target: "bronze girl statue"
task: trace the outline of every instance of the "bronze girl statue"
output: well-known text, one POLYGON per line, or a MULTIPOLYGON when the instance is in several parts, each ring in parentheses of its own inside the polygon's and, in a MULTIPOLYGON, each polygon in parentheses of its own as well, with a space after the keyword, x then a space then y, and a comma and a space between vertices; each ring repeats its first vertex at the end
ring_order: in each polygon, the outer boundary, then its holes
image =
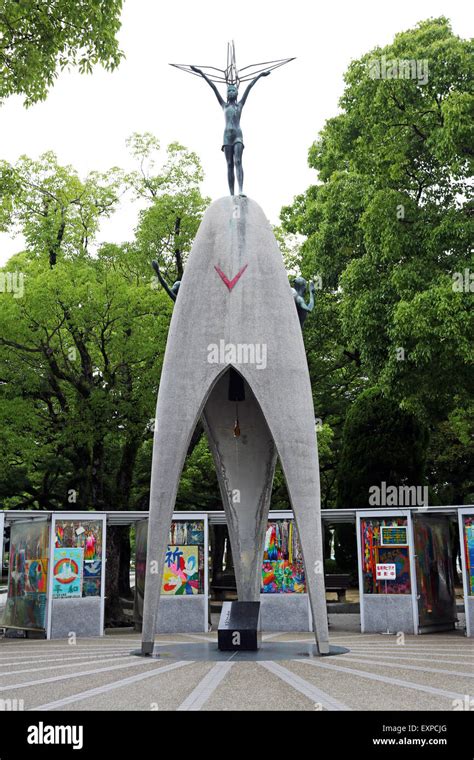
POLYGON ((263 71, 250 82, 243 95, 242 99, 238 102, 238 89, 236 84, 229 83, 227 87, 227 103, 222 97, 214 83, 202 70, 192 65, 191 70, 203 78, 213 90, 224 112, 225 120, 225 126, 222 150, 224 151, 228 170, 228 182, 230 194, 234 196, 235 177, 236 173, 239 190, 239 195, 243 196, 243 178, 242 155, 244 147, 242 131, 240 125, 241 113, 251 89, 260 78, 269 75, 271 71, 263 71))

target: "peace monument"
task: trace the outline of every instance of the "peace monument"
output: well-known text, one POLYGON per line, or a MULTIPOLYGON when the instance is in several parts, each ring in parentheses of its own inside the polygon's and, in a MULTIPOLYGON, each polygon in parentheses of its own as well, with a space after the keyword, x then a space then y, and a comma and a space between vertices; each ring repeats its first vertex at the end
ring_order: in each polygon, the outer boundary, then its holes
POLYGON ((256 202, 243 195, 242 153, 244 146, 240 118, 250 90, 260 78, 293 59, 266 62, 237 70, 234 43, 228 45, 227 69, 172 64, 205 80, 212 88, 225 114, 224 145, 230 195, 213 202, 205 213, 191 251, 182 281, 168 288, 154 262, 158 276, 175 302, 169 332, 158 395, 152 464, 148 548, 141 654, 152 655, 164 561, 179 482, 189 443, 198 420, 202 419, 215 464, 232 547, 239 603, 260 601, 263 548, 275 468, 278 457, 283 471, 300 538, 318 655, 329 654, 320 507, 319 469, 312 393, 301 328, 307 313, 313 306, 313 291, 310 285, 310 304, 304 304, 305 281, 299 277, 292 292, 278 244, 264 212, 256 202), (227 85, 227 101, 222 98, 216 86, 220 83, 227 85), (250 81, 240 101, 239 83, 250 81), (234 195, 235 174, 240 195, 234 195), (224 346, 225 351, 212 352, 215 347, 224 346))

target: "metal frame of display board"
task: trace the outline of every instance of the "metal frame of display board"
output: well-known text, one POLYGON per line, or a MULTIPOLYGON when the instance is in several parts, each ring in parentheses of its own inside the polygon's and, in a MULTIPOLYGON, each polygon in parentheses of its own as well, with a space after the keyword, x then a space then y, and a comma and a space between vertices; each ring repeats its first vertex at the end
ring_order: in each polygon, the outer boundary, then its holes
POLYGON ((72 521, 76 520, 83 521, 102 521, 102 555, 100 609, 100 621, 99 628, 100 632, 99 636, 104 636, 105 600, 106 547, 107 513, 90 511, 84 512, 62 512, 60 511, 51 513, 50 538, 50 571, 48 575, 47 607, 46 618, 46 634, 47 639, 51 639, 53 616, 53 586, 54 574, 53 570, 54 562, 54 555, 56 536, 56 523, 60 521, 72 521))
POLYGON ((464 534, 464 517, 469 516, 474 517, 474 508, 470 507, 458 509, 459 532, 459 536, 461 552, 461 565, 463 584, 463 590, 465 617, 466 636, 470 637, 474 636, 474 629, 471 628, 471 606, 474 613, 474 596, 469 594, 469 589, 467 573, 468 566, 465 549, 464 534))
MULTIPOLYGON (((361 632, 365 633, 366 624, 365 613, 364 585, 362 567, 362 554, 361 519, 380 518, 392 519, 399 517, 407 519, 407 533, 409 556, 411 599, 413 622, 413 630, 416 635, 419 633, 419 618, 417 600, 417 582, 415 561, 413 528, 411 511, 403 509, 391 510, 386 508, 379 510, 362 510, 356 512, 356 528, 358 568, 361 632)), ((385 594, 377 594, 369 596, 384 598, 390 595, 385 594)), ((406 596, 408 595, 394 595, 389 596, 406 596)))

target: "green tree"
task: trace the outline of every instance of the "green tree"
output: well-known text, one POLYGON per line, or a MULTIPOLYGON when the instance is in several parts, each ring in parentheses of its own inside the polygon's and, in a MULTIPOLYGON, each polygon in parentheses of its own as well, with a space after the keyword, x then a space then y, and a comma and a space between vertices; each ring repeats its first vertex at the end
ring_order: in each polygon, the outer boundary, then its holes
POLYGON ((347 413, 344 426, 342 446, 339 464, 337 498, 337 507, 351 506, 366 509, 369 505, 370 488, 384 482, 388 485, 400 486, 407 485, 424 485, 426 450, 428 439, 427 430, 411 412, 401 409, 393 399, 385 397, 379 388, 371 388, 360 394, 347 413))
POLYGON ((175 508, 185 510, 217 510, 222 508, 222 504, 214 461, 205 435, 200 434, 198 440, 191 445, 182 473, 175 508))
POLYGON ((20 231, 25 238, 27 249, 31 255, 45 257, 51 267, 55 267, 59 255, 69 259, 88 255, 90 246, 99 228, 101 219, 109 217, 116 208, 121 194, 125 188, 123 173, 116 167, 104 173, 92 172, 82 181, 72 166, 60 166, 53 151, 48 151, 35 161, 23 155, 14 165, 0 160, 0 229, 15 234, 20 231))
MULTIPOLYGON (((404 412, 413 413, 435 438, 443 425, 447 431, 451 414, 468 421, 472 386, 473 330, 472 294, 468 277, 464 277, 464 287, 456 287, 460 274, 474 270, 469 245, 472 235, 472 204, 468 201, 473 149, 472 43, 454 35, 445 17, 421 22, 415 28, 397 35, 392 44, 376 49, 352 62, 346 73, 340 114, 328 120, 309 152, 309 165, 318 172, 318 181, 281 212, 282 225, 287 232, 304 236, 300 266, 305 277, 321 276, 323 290, 316 293, 318 302, 329 305, 331 322, 312 322, 317 330, 324 324, 333 331, 331 347, 305 336, 310 367, 319 367, 313 376, 316 387, 325 362, 339 405, 339 424, 362 389, 375 385, 404 412), (382 61, 410 61, 428 68, 410 68, 411 76, 374 76, 382 61), (340 369, 333 373, 328 359, 336 348, 354 367, 351 387, 341 384, 340 369)), ((432 493, 440 492, 441 462, 432 461, 427 473, 432 493)), ((325 421, 332 397, 324 392, 317 412, 325 421)), ((448 437, 456 448, 466 446, 458 436, 448 437)), ((358 478, 344 467, 337 478, 358 478)), ((338 483, 336 488, 354 493, 351 484, 338 483)), ((340 426, 333 439, 336 445, 341 443, 340 426)), ((439 444, 430 449, 430 456, 440 452, 439 444)))
MULTIPOLYGON (((15 226, 26 237, 27 251, 12 257, 2 273, 4 278, 22 275, 23 292, 3 292, 0 316, 0 418, 3 424, 0 434, 4 455, 0 470, 0 493, 7 507, 116 510, 143 508, 147 502, 155 405, 171 310, 170 298, 156 286, 150 265, 150 251, 135 241, 124 245, 104 244, 95 251, 94 240, 102 215, 113 212, 121 186, 121 174, 115 170, 100 182, 90 178, 82 182, 70 167, 59 167, 53 154, 45 155, 39 167, 28 159, 21 159, 22 172, 4 163, 2 170, 11 194, 5 222, 15 226), (63 210, 61 239, 51 261, 51 240, 57 241, 58 208, 63 210), (48 203, 53 195, 48 215, 42 214, 45 196, 48 203), (146 469, 148 474, 146 487, 140 478, 146 469)), ((121 529, 111 529, 108 534, 107 613, 109 622, 120 621, 119 569, 127 563, 130 549, 128 535, 121 529)), ((181 208, 184 230, 189 227, 185 208, 181 208)), ((155 219, 158 226, 165 224, 157 214, 155 219)))
POLYGON ((23 95, 26 107, 46 98, 48 90, 53 84, 59 71, 69 66, 77 66, 81 73, 92 71, 93 66, 99 63, 109 71, 117 67, 123 55, 119 48, 116 36, 120 28, 120 18, 123 0, 44 0, 40 2, 33 0, 0 0, 0 102, 12 94, 23 95))
POLYGON ((136 236, 138 247, 150 261, 156 258, 164 276, 170 283, 182 278, 187 257, 190 251, 204 211, 211 200, 202 196, 199 188, 204 176, 198 156, 178 143, 172 143, 167 146, 164 160, 160 161, 161 144, 151 133, 135 134, 127 141, 131 152, 140 167, 126 176, 126 182, 138 199, 147 203, 146 207, 140 212, 136 236))
POLYGON ((466 408, 458 407, 432 431, 427 455, 426 468, 427 476, 431 485, 432 503, 444 505, 453 504, 472 504, 474 500, 474 438, 472 434, 474 427, 474 402, 466 408))
MULTIPOLYGON (((141 445, 152 433, 152 420, 168 326, 168 314, 161 309, 166 296, 151 289, 149 277, 136 281, 101 259, 89 258, 60 262, 53 270, 40 258, 21 262, 25 278, 25 296, 17 299, 11 294, 3 294, 0 318, 0 390, 2 413, 10 422, 2 433, 8 479, 2 484, 6 506, 87 509, 130 509, 135 461, 141 445)), ((111 531, 108 543, 110 548, 109 581, 113 585, 115 577, 113 563, 119 562, 120 554, 111 531)), ((14 257, 9 263, 8 269, 18 264, 14 257)), ((112 618, 118 613, 108 609, 112 618)))
MULTIPOLYGON (((337 478, 337 495, 336 508, 351 507, 368 508, 371 487, 380 487, 383 482, 390 486, 425 486, 425 465, 428 431, 413 414, 400 408, 394 400, 386 397, 377 387, 362 392, 348 411, 345 419, 337 478)), ((335 528, 335 555, 338 567, 348 570, 355 570, 357 554, 354 526, 342 525, 335 528)))
POLYGON ((345 77, 346 88, 341 100, 342 114, 328 121, 309 153, 309 164, 318 171, 321 184, 312 187, 281 215, 287 229, 308 236, 303 248, 303 268, 321 273, 325 289, 341 291, 340 326, 346 345, 372 379, 431 419, 449 413, 455 396, 465 402, 473 389, 468 366, 472 358, 473 320, 470 291, 453 289, 454 276, 473 264, 468 243, 472 238, 472 209, 468 200, 473 148, 472 44, 453 35, 446 18, 422 22, 414 29, 397 35, 390 46, 372 51, 350 65, 345 77), (373 64, 383 59, 428 61, 428 81, 412 78, 373 78, 373 64))

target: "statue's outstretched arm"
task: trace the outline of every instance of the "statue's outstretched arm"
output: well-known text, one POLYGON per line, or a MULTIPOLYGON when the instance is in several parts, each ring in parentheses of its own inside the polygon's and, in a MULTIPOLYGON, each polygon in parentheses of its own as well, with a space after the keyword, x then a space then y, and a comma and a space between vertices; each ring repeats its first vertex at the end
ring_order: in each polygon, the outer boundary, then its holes
POLYGON ((157 260, 152 260, 152 266, 157 275, 159 281, 162 286, 173 301, 176 301, 176 294, 171 290, 161 274, 157 260))
POLYGON ((219 103, 222 108, 225 104, 225 102, 215 85, 202 70, 195 66, 191 66, 191 70, 201 75, 202 77, 209 85, 214 92, 219 103))
POLYGON ((240 102, 243 108, 247 99, 249 93, 252 88, 260 78, 266 76, 270 75, 270 71, 264 71, 254 78, 247 87, 244 93, 240 102))

